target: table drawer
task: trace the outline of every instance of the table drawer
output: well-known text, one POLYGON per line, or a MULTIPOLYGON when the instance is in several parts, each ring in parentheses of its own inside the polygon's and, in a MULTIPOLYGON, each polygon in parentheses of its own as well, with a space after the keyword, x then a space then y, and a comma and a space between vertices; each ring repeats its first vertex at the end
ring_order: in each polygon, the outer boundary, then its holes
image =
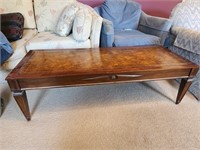
POLYGON ((33 79, 18 79, 18 82, 21 89, 45 88, 59 87, 70 86, 88 85, 99 84, 115 83, 120 82, 134 82, 150 80, 168 79, 177 78, 184 78, 188 77, 191 70, 192 69, 183 69, 181 70, 170 70, 156 71, 158 72, 152 71, 140 71, 132 73, 109 74, 93 75, 70 76, 69 77, 65 76, 66 77, 61 76, 45 78, 33 79))

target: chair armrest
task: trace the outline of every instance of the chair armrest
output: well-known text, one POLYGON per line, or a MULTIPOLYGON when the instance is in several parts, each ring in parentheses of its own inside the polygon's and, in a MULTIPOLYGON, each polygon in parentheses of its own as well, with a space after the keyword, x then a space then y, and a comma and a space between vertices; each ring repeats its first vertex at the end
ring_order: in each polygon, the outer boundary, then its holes
POLYGON ((172 26, 170 30, 170 31, 169 35, 165 41, 165 47, 169 47, 174 45, 175 40, 178 33, 179 31, 180 33, 180 30, 184 29, 181 27, 174 27, 172 26))
POLYGON ((169 31, 172 25, 172 21, 166 18, 157 17, 148 15, 143 12, 142 12, 139 23, 138 28, 138 30, 147 34, 149 34, 157 36, 161 38, 161 43, 164 44, 165 40, 169 33, 169 31))
POLYGON ((140 19, 139 26, 143 26, 147 28, 155 29, 156 30, 169 32, 170 29, 172 25, 172 21, 170 19, 159 17, 152 16, 148 15, 143 12, 142 13, 140 19))
POLYGON ((184 49, 193 53, 198 54, 200 55, 200 31, 189 29, 184 28, 180 27, 175 27, 172 29, 172 33, 176 36, 174 43, 174 46, 178 47, 182 49, 184 49))
POLYGON ((106 19, 103 19, 101 33, 100 41, 101 43, 101 47, 111 47, 113 46, 114 38, 114 32, 113 23, 110 21, 106 19))

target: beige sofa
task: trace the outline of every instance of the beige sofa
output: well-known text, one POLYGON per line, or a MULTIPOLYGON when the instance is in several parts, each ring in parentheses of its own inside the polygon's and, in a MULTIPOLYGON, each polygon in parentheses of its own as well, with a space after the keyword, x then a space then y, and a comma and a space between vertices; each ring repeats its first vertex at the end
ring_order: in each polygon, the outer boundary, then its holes
POLYGON ((64 37, 59 35, 55 34, 55 30, 59 17, 66 6, 76 2, 79 5, 84 5, 79 3, 74 0, 0 0, 0 12, 1 14, 5 13, 18 12, 22 13, 25 19, 24 28, 23 38, 17 41, 11 43, 14 50, 13 54, 1 67, 1 80, 5 78, 5 74, 7 74, 9 70, 13 69, 16 65, 25 55, 29 50, 42 49, 57 49, 80 48, 84 48, 99 47, 99 39, 102 21, 102 19, 93 9, 88 6, 86 6, 89 10, 92 15, 92 22, 90 34, 88 39, 84 41, 78 41, 74 39, 73 34, 64 37))

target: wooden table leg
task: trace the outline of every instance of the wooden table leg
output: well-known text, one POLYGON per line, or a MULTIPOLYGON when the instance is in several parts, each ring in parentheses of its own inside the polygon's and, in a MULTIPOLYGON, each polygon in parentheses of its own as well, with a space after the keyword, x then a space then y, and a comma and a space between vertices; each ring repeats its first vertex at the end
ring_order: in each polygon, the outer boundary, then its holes
POLYGON ((176 102, 176 104, 179 104, 186 93, 192 83, 193 79, 194 78, 185 78, 187 79, 182 79, 180 85, 177 97, 176 102))
POLYGON ((18 105, 23 113, 27 120, 28 121, 32 120, 31 119, 31 117, 28 104, 26 93, 26 91, 13 91, 13 95, 18 105))

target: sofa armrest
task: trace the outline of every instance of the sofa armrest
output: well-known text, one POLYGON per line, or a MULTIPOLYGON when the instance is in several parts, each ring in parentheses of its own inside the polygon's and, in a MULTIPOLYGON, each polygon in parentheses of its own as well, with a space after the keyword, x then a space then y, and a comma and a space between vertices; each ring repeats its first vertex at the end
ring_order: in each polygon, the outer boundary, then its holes
POLYGON ((157 36, 161 38, 161 44, 164 44, 165 40, 169 33, 170 27, 171 29, 172 24, 171 20, 164 18, 152 16, 148 15, 143 12, 142 12, 139 23, 138 28, 138 30, 147 34, 149 34, 157 36))
POLYGON ((101 34, 100 40, 102 48, 103 47, 111 47, 113 46, 114 38, 114 32, 113 23, 110 21, 106 19, 103 19, 102 25, 101 34))
POLYGON ((94 48, 99 47, 100 39, 101 30, 103 18, 97 15, 93 15, 92 19, 93 21, 92 20, 91 32, 90 37, 91 43, 91 47, 94 48))
POLYGON ((200 54, 200 31, 194 30, 178 27, 173 27, 171 33, 172 31, 172 34, 176 36, 174 43, 174 46, 181 48, 196 54, 200 54))

